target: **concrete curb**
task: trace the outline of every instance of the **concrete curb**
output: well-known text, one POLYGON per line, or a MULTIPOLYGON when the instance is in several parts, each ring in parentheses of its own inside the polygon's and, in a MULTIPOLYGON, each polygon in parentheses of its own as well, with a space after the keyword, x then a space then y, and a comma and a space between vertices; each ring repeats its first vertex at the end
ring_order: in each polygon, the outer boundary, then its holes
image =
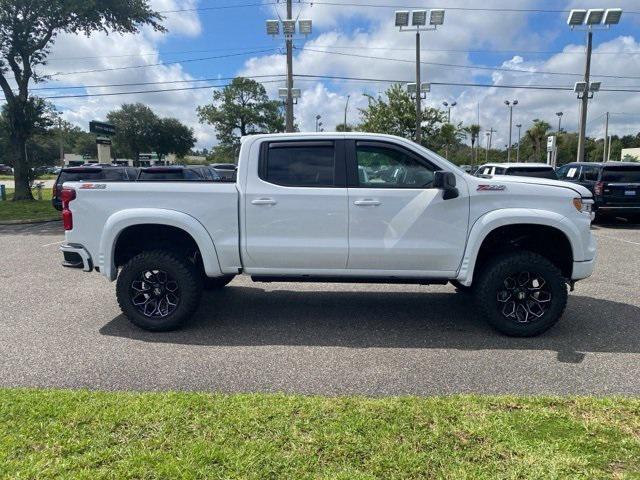
POLYGON ((53 219, 48 219, 38 220, 32 219, 16 220, 0 221, 0 226, 5 225, 23 225, 36 224, 49 223, 61 221, 60 217, 53 219))

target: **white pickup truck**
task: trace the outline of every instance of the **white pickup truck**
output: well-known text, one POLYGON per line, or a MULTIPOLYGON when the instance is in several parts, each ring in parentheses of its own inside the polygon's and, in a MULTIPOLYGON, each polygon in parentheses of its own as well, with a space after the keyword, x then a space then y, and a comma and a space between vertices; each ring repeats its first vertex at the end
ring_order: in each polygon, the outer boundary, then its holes
POLYGON ((548 329, 561 317, 566 306, 568 285, 592 275, 597 249, 590 230, 592 194, 580 185, 543 179, 498 176, 481 179, 467 174, 436 154, 405 139, 385 135, 353 133, 255 135, 242 139, 236 183, 159 181, 155 182, 65 183, 61 194, 66 241, 61 247, 65 266, 97 271, 112 281, 117 279, 116 295, 121 309, 133 323, 144 329, 158 331, 179 328, 197 309, 203 288, 221 288, 239 274, 249 274, 254 281, 275 281, 445 284, 451 282, 461 292, 472 292, 477 299, 478 310, 494 328, 510 336, 534 336, 548 329))

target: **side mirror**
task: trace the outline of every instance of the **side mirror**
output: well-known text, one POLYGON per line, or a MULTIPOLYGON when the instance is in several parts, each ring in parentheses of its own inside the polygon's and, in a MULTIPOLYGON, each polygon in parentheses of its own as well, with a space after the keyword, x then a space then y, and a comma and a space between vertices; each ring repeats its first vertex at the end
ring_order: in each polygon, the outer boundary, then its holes
POLYGON ((436 171, 434 175, 434 188, 443 190, 443 199, 447 200, 459 197, 459 192, 456 186, 456 176, 452 172, 442 171, 436 171))

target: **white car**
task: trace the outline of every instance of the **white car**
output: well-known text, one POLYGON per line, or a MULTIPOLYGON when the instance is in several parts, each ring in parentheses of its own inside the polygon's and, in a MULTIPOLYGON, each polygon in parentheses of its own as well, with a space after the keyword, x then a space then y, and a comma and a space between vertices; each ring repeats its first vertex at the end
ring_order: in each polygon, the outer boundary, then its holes
POLYGON ((536 178, 479 178, 467 174, 438 155, 410 141, 392 136, 357 133, 255 135, 243 138, 236 183, 166 181, 155 183, 65 183, 62 194, 66 243, 62 245, 66 266, 98 271, 109 280, 117 280, 116 296, 123 312, 139 327, 157 331, 178 328, 196 311, 203 287, 220 288, 239 274, 249 275, 256 282, 289 281, 443 284, 451 281, 460 291, 473 290, 478 303, 478 310, 497 330, 512 336, 534 336, 548 329, 559 320, 566 306, 568 285, 592 275, 597 249, 590 230, 591 193, 580 185, 536 178))
POLYGON ((511 176, 519 176, 539 178, 545 178, 554 180, 558 179, 554 168, 550 165, 543 163, 489 163, 481 166, 476 170, 475 175, 480 176, 506 175, 511 176))

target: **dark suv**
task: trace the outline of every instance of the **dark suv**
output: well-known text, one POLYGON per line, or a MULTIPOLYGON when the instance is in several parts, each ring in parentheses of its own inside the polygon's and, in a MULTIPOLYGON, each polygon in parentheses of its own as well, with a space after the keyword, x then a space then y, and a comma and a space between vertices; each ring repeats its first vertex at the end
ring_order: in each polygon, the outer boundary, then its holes
POLYGON ((617 216, 638 218, 640 214, 640 163, 626 162, 611 162, 583 163, 571 163, 563 166, 557 170, 558 179, 579 184, 589 189, 594 194, 596 217, 617 216))
POLYGON ((52 191, 52 205, 58 210, 62 210, 62 205, 59 196, 64 182, 85 181, 92 182, 135 181, 138 172, 136 168, 105 165, 91 165, 63 168, 60 172, 54 184, 52 191))

